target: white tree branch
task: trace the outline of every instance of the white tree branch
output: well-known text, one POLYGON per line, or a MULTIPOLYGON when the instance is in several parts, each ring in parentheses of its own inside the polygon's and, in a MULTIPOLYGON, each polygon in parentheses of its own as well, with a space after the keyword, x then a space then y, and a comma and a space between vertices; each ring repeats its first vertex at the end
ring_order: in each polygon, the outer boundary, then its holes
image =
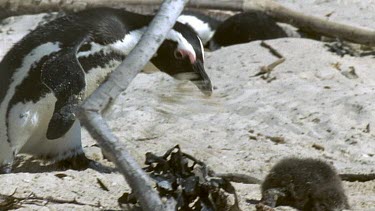
MULTIPOLYGON (((187 6, 194 8, 219 9, 241 11, 253 11, 255 10, 264 12, 280 22, 288 23, 303 30, 318 33, 324 35, 350 41, 356 43, 375 46, 375 31, 339 23, 337 23, 320 18, 306 15, 302 13, 289 9, 271 0, 190 0, 187 6)), ((85 9, 93 7, 103 6, 116 7, 125 7, 128 5, 158 5, 162 0, 107 0, 105 1, 99 0, 16 0, 0 0, 0 19, 13 15, 17 15, 21 14, 64 10, 73 11, 85 9)))
MULTIPOLYGON (((0 0, 0 19, 2 19, 11 16, 26 14, 33 14, 45 12, 49 12, 62 10, 67 11, 77 11, 90 8, 96 7, 100 7, 107 6, 105 7, 124 8, 130 5, 146 5, 151 6, 160 5, 162 2, 162 0, 98 0, 0 0)), ((208 8, 215 7, 219 9, 234 10, 241 10, 242 4, 242 0, 190 0, 188 4, 189 6, 197 8, 208 8)))
POLYGON ((270 0, 244 0, 242 8, 246 11, 251 11, 255 10, 259 11, 264 12, 276 20, 280 22, 288 23, 295 26, 300 29, 307 31, 314 32, 323 35, 338 38, 344 40, 351 41, 357 43, 368 45, 375 45, 375 31, 367 29, 334 22, 325 19, 307 15, 290 9, 270 0))
POLYGON ((158 194, 153 188, 152 181, 132 157, 122 142, 117 137, 113 135, 109 127, 103 119, 101 113, 106 106, 129 86, 131 82, 140 71, 151 58, 165 38, 166 35, 175 23, 177 18, 183 10, 186 0, 165 0, 160 8, 158 13, 150 24, 147 30, 139 42, 122 63, 109 77, 109 79, 103 84, 82 104, 79 116, 80 121, 87 129, 92 136, 99 144, 110 156, 119 169, 134 192, 143 209, 148 211, 161 210, 174 210, 174 206, 167 208, 162 202, 158 194))

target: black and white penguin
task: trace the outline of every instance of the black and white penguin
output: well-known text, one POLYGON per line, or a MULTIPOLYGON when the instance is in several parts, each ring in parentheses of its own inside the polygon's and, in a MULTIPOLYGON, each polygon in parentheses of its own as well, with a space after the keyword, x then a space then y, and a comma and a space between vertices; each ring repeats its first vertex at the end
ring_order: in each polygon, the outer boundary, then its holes
POLYGON ((227 19, 217 27, 216 31, 209 44, 209 50, 216 50, 220 48, 220 47, 238 44, 245 43, 257 40, 263 40, 274 39, 283 37, 287 37, 288 35, 272 18, 265 14, 261 12, 253 11, 255 12, 245 12, 237 14, 227 19))
POLYGON ((193 28, 200 38, 204 46, 207 46, 209 42, 212 38, 217 28, 221 23, 221 21, 220 21, 200 12, 188 10, 186 10, 178 17, 177 21, 178 21, 184 24, 187 24, 193 28))
MULTIPOLYGON (((37 28, 28 34, 7 53, 0 64, 0 170, 5 173, 10 171, 14 157, 19 153, 26 153, 55 161, 61 161, 83 155, 81 144, 81 136, 80 123, 73 114, 82 101, 89 95, 104 81, 108 74, 118 66, 135 46, 140 39, 153 17, 132 13, 121 9, 101 8, 96 8, 58 18, 37 28)), ((151 61, 159 69, 175 78, 192 81, 205 95, 210 95, 212 91, 211 81, 205 71, 203 63, 203 45, 196 33, 189 27, 177 22, 151 61)))
POLYGON ((349 209, 348 201, 343 188, 341 180, 333 167, 325 162, 320 160, 308 158, 307 159, 291 158, 284 158, 274 166, 266 177, 261 186, 262 196, 262 203, 270 207, 281 206, 289 206, 306 211, 331 211, 349 209))

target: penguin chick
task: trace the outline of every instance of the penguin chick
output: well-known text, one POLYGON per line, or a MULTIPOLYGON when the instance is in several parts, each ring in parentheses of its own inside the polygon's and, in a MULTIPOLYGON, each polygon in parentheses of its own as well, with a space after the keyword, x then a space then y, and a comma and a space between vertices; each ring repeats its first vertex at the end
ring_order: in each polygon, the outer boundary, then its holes
MULTIPOLYGON (((82 157, 81 134, 80 123, 76 118, 74 113, 85 98, 90 95, 125 58, 135 46, 142 36, 153 17, 129 12, 122 9, 104 8, 95 8, 64 16, 38 27, 13 46, 0 63, 0 172, 10 172, 14 157, 19 153, 26 153, 55 161, 62 161, 76 157, 82 157)), ((155 54, 151 61, 157 68, 177 79, 190 80, 206 95, 210 95, 212 91, 211 81, 205 71, 203 63, 204 52, 202 43, 197 35, 190 27, 177 22, 155 54)))
POLYGON ((272 207, 279 206, 290 206, 305 211, 336 211, 345 209, 349 209, 348 201, 343 189, 341 181, 334 168, 334 167, 320 160, 313 159, 309 158, 305 159, 295 158, 285 158, 274 166, 266 177, 261 186, 262 196, 262 204, 272 207))
POLYGON ((217 28, 221 23, 222 22, 205 14, 200 12, 188 10, 186 10, 182 12, 182 14, 178 17, 177 21, 178 21, 184 24, 187 24, 193 28, 194 30, 198 35, 202 41, 203 45, 208 47, 208 43, 212 38, 217 28))
POLYGON ((274 39, 283 37, 287 37, 287 33, 279 26, 276 23, 272 18, 265 14, 261 12, 253 11, 255 12, 248 12, 240 13, 231 17, 227 19, 221 24, 218 26, 214 35, 210 42, 209 47, 210 50, 216 50, 220 48, 220 47, 238 44, 245 43, 257 40, 263 40, 274 39))

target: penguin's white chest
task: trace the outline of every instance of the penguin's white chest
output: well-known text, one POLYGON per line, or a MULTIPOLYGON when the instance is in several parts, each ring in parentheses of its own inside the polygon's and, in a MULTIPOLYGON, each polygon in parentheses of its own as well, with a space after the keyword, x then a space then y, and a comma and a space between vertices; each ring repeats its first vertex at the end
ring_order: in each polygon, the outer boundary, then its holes
POLYGON ((46 139, 46 134, 49 122, 53 114, 55 103, 57 99, 51 92, 36 102, 20 102, 15 105, 11 108, 9 113, 8 128, 9 137, 12 142, 12 148, 18 153, 26 143, 26 142, 30 142, 29 144, 33 145, 31 142, 39 142, 46 139))
MULTIPOLYGON (((12 121, 12 119, 10 119, 6 116, 8 109, 15 109, 13 108, 9 108, 10 104, 9 104, 16 92, 16 89, 29 75, 31 67, 43 57, 52 53, 60 50, 59 43, 46 43, 39 46, 25 56, 21 65, 20 68, 16 69, 12 77, 12 82, 9 87, 4 98, 0 103, 0 141, 4 141, 9 140, 7 132, 8 125, 7 127, 7 122, 12 121)), ((27 112, 25 111, 23 115, 27 116, 27 112)), ((35 121, 35 116, 34 119, 35 121)))
POLYGON ((49 42, 40 45, 32 50, 29 54, 25 55, 19 68, 15 70, 5 96, 0 103, 0 165, 10 163, 12 155, 12 150, 16 153, 20 150, 25 143, 35 136, 43 137, 40 129, 44 129, 52 115, 54 104, 56 100, 52 94, 45 96, 45 99, 41 99, 35 103, 30 101, 21 101, 11 106, 11 102, 16 92, 18 86, 29 76, 32 66, 42 58, 60 50, 59 43, 53 43, 49 42))

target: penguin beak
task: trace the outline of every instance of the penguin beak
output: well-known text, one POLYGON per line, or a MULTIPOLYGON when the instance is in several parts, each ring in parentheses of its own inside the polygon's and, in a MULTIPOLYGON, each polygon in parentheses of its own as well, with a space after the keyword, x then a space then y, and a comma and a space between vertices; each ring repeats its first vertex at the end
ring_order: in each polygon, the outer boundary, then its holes
POLYGON ((193 65, 193 69, 194 71, 198 76, 198 77, 191 80, 200 90, 203 94, 207 96, 211 96, 212 94, 212 86, 211 81, 206 72, 205 71, 204 66, 202 61, 197 60, 193 65))

